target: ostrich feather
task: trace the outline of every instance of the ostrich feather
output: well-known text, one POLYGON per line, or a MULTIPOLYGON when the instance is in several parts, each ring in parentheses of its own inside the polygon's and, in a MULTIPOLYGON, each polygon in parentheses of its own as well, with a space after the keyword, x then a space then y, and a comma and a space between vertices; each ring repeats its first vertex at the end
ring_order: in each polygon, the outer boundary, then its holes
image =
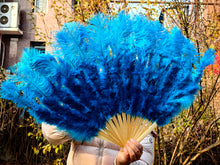
MULTIPOLYGON (((36 50, 32 49, 26 49, 19 63, 12 67, 13 74, 8 76, 7 80, 2 83, 1 90, 1 97, 7 99, 14 101, 18 106, 27 108, 32 116, 36 118, 38 122, 45 122, 57 126, 59 129, 67 131, 73 139, 81 141, 88 140, 98 135, 100 131, 108 127, 109 130, 113 124, 113 129, 123 121, 127 121, 129 126, 137 116, 137 121, 140 125, 147 124, 144 119, 155 122, 160 126, 168 124, 174 116, 178 115, 181 110, 189 107, 192 103, 200 88, 199 84, 205 67, 214 62, 214 51, 210 49, 204 55, 197 53, 196 48, 192 42, 181 34, 180 30, 176 28, 172 29, 170 33, 156 21, 154 22, 141 15, 131 16, 124 13, 121 13, 114 17, 98 14, 89 20, 88 24, 84 25, 77 22, 66 23, 56 35, 56 41, 52 46, 54 51, 43 54, 36 50), (106 122, 110 120, 110 124, 106 122)), ((111 135, 112 140, 120 133, 116 131, 115 136, 111 135)), ((138 132, 133 127, 134 132, 138 132)))

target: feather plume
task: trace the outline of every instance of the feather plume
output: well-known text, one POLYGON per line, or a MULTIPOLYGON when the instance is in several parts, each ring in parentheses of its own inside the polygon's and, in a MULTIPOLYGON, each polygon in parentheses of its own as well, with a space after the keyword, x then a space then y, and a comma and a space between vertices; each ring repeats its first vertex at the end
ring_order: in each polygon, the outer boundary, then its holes
POLYGON ((173 28, 170 33, 157 22, 150 21, 142 15, 132 16, 121 13, 115 17, 98 14, 89 20, 87 25, 75 22, 65 24, 56 36, 56 41, 53 45, 53 51, 42 54, 36 50, 32 49, 26 49, 19 63, 12 67, 13 74, 8 76, 7 80, 2 83, 1 90, 1 97, 7 99, 14 101, 20 107, 28 108, 31 115, 36 118, 38 122, 45 122, 57 126, 59 129, 67 131, 73 139, 81 141, 85 140, 89 140, 99 134, 102 138, 111 137, 110 141, 114 142, 118 145, 123 146, 122 141, 132 137, 139 139, 139 132, 143 132, 151 126, 147 122, 154 122, 160 126, 168 124, 173 117, 177 115, 182 109, 187 108, 192 103, 200 88, 199 84, 204 68, 214 62, 214 50, 209 50, 200 58, 193 43, 182 35, 179 29, 173 28), (119 134, 124 134, 117 130, 117 125, 127 132, 134 132, 131 136, 127 134, 120 138, 119 134), (137 127, 130 129, 134 122, 137 127), (138 132, 137 128, 142 125, 143 127, 138 132), (115 131, 114 133, 108 131, 110 130, 115 131), (124 126, 123 121, 127 123, 124 126))

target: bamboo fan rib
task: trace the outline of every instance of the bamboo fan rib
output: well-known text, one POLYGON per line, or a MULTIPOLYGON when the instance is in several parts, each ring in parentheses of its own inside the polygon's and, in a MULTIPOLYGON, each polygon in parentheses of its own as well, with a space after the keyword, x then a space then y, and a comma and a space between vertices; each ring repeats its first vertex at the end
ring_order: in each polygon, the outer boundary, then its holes
POLYGON ((153 123, 146 119, 140 118, 142 117, 131 116, 128 114, 123 113, 121 114, 116 114, 118 115, 112 117, 106 124, 106 128, 99 131, 98 138, 108 141, 117 145, 121 147, 124 147, 128 140, 133 139, 137 140, 139 142, 143 140, 149 133, 154 130, 157 126, 156 122, 153 123))

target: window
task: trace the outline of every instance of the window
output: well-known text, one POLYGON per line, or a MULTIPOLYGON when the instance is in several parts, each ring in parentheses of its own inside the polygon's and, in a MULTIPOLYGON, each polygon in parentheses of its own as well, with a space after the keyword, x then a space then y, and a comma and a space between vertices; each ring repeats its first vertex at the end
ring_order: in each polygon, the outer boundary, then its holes
POLYGON ((40 52, 45 53, 45 49, 46 43, 44 42, 37 42, 31 41, 30 46, 33 48, 40 50, 40 52))
POLYGON ((48 8, 48 0, 33 0, 33 4, 34 8, 33 7, 33 12, 41 12, 46 13, 48 8))

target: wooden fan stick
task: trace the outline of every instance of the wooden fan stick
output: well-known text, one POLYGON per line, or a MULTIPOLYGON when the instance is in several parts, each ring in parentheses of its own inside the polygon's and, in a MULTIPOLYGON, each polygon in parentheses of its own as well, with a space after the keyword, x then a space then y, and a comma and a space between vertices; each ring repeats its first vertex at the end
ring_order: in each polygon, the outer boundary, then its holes
POLYGON ((137 140, 143 133, 144 132, 145 132, 152 123, 147 120, 145 120, 139 125, 137 133, 133 136, 136 136, 133 138, 137 140), (148 123, 150 124, 147 124, 148 123))
POLYGON ((140 142, 149 134, 155 129, 156 129, 157 125, 155 121, 141 136, 137 139, 135 139, 139 142, 140 142))
POLYGON ((157 125, 155 121, 152 125, 152 123, 146 119, 144 119, 140 117, 131 116, 127 114, 123 113, 121 114, 116 114, 118 115, 112 117, 106 124, 106 128, 100 131, 98 135, 98 138, 108 141, 117 145, 121 147, 124 147, 126 144, 128 140, 133 139, 138 140, 136 141, 140 142, 157 127, 157 125))

